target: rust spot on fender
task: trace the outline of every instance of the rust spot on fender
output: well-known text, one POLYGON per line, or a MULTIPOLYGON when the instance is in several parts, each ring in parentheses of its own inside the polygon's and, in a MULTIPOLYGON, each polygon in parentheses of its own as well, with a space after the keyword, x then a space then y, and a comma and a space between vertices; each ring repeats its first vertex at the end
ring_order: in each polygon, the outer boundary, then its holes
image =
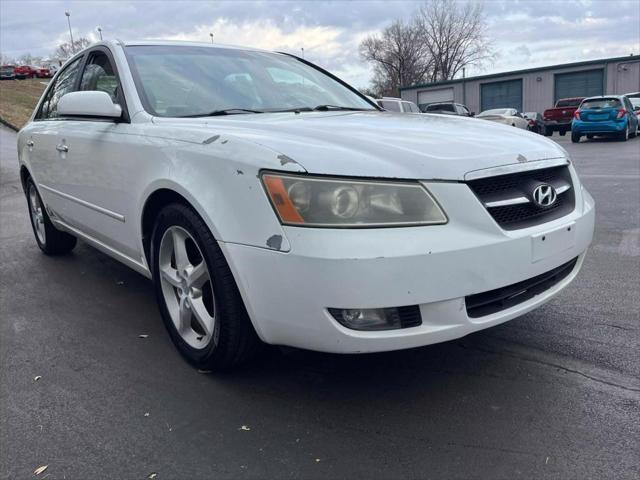
POLYGON ((289 163, 297 164, 297 162, 291 158, 283 154, 279 155, 276 157, 280 160, 281 166, 283 166, 289 163))
POLYGON ((267 239, 266 245, 270 248, 276 250, 280 250, 282 244, 282 240, 283 240, 281 235, 273 235, 267 239))
POLYGON ((210 144, 216 141, 220 138, 220 135, 215 135, 207 139, 202 142, 204 144, 210 144))

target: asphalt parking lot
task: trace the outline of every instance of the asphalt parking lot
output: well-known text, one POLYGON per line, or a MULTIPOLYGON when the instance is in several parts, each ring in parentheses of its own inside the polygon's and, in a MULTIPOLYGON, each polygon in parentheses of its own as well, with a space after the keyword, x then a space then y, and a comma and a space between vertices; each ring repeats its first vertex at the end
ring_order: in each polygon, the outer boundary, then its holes
POLYGON ((243 478, 488 478, 637 479, 640 469, 640 138, 623 142, 600 140, 571 144, 570 137, 553 137, 569 151, 584 183, 598 202, 595 239, 580 276, 564 293, 540 309, 508 323, 459 340, 409 351, 359 356, 340 356, 271 349, 252 367, 220 377, 195 371, 182 360, 163 329, 149 280, 82 243, 68 256, 50 259, 40 253, 32 237, 25 200, 19 184, 13 131, 0 127, 0 478, 32 478, 34 468, 49 465, 38 478, 61 479, 113 478, 144 479, 155 473, 158 479, 243 478))

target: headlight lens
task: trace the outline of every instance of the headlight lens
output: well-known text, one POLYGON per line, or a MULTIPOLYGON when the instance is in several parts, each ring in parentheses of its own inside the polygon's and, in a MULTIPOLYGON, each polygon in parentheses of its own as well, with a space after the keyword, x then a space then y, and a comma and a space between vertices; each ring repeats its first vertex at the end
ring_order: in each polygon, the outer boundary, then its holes
POLYGON ((273 206, 282 224, 313 227, 333 227, 354 228, 443 224, 447 222, 447 218, 440 206, 425 188, 418 183, 357 180, 265 173, 261 178, 273 206))

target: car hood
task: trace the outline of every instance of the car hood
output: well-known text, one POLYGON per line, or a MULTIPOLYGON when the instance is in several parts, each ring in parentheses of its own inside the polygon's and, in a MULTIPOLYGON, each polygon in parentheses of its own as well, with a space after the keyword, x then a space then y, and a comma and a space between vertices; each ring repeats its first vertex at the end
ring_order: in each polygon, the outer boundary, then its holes
POLYGON ((511 164, 565 157, 567 153, 554 142, 538 135, 508 126, 458 116, 425 114, 402 114, 377 112, 313 112, 239 115, 190 119, 154 118, 153 122, 180 137, 180 132, 188 132, 189 139, 193 141, 201 133, 203 143, 213 135, 227 135, 262 145, 279 154, 280 164, 297 163, 310 173, 337 175, 394 178, 463 180, 467 172, 511 164))

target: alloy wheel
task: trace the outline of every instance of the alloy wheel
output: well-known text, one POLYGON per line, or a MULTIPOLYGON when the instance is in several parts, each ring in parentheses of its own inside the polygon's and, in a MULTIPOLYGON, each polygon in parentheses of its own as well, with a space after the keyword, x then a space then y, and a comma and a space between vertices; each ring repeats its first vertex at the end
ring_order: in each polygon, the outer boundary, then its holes
POLYGON ((204 348, 215 338, 216 328, 216 302, 211 278, 203 255, 195 240, 189 232, 180 226, 172 226, 166 230, 160 243, 159 254, 159 273, 164 300, 171 319, 179 335, 191 348, 200 349, 204 348))
POLYGON ((28 193, 29 201, 30 216, 39 242, 44 245, 46 242, 46 231, 45 227, 43 207, 38 194, 34 185, 30 184, 28 193))

